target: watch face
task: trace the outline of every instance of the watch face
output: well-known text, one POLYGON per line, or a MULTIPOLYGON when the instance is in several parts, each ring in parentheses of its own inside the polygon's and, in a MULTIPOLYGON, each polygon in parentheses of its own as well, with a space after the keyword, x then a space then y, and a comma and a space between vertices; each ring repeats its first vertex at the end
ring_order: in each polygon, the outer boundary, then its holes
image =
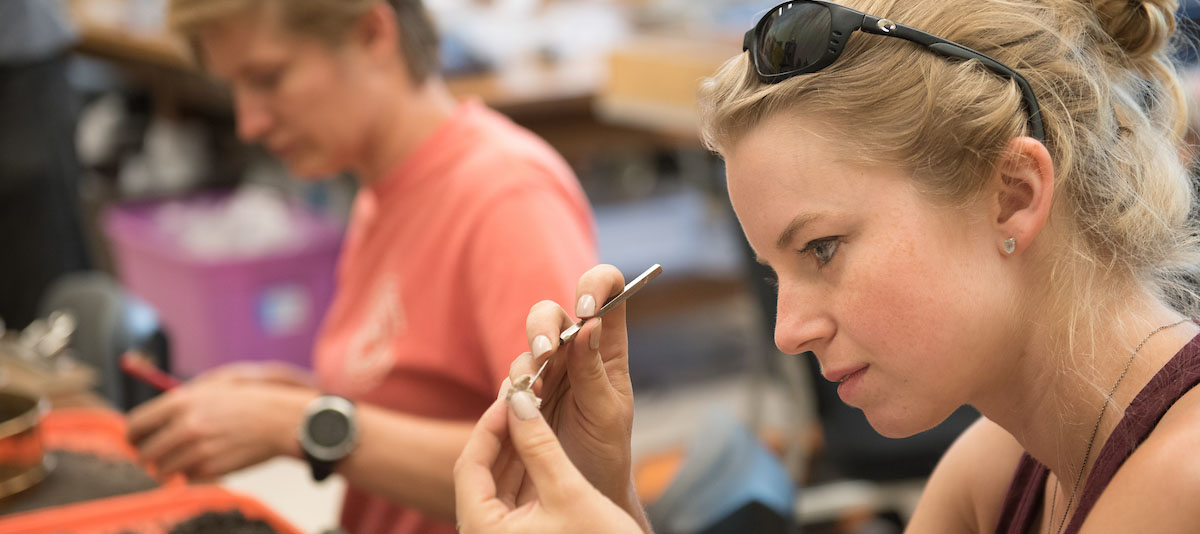
POLYGON ((316 413, 309 419, 308 433, 314 443, 323 447, 332 447, 342 444, 348 437, 350 429, 349 422, 346 416, 340 412, 327 408, 316 413))

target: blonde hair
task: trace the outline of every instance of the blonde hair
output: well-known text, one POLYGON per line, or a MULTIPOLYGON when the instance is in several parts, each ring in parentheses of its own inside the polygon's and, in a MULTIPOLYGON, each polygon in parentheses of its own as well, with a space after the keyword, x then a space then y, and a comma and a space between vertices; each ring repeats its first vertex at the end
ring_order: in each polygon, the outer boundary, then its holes
POLYGON ((256 10, 264 10, 272 16, 277 16, 287 30, 303 35, 318 38, 333 46, 340 44, 358 20, 377 4, 386 3, 394 10, 400 36, 400 46, 409 74, 415 83, 420 83, 439 70, 439 45, 436 27, 420 0, 170 0, 169 26, 190 41, 195 49, 195 34, 206 25, 256 10))
MULTIPOLYGON (((1046 252, 1052 259, 1046 275, 1057 296, 1051 304, 1074 336, 1077 326, 1094 328, 1107 302, 1100 282, 1124 279, 1143 284, 1182 312, 1195 316, 1198 306, 1195 285, 1200 256, 1196 225, 1190 216, 1194 198, 1191 180, 1178 154, 1186 119, 1183 96, 1166 48, 1175 28, 1176 0, 1131 1, 1127 0, 844 0, 846 6, 909 25, 970 47, 1009 65, 1028 79, 1041 105, 1048 149, 1057 168, 1052 219, 1059 230, 1046 252)), ((948 61, 907 41, 857 33, 834 66, 773 85, 759 82, 745 52, 729 61, 701 87, 702 136, 707 146, 720 153, 728 150, 766 117, 782 113, 804 113, 822 120, 861 162, 900 164, 912 173, 922 191, 949 205, 963 205, 980 193, 1009 140, 1028 134, 1028 116, 1017 85, 971 62, 948 61)))

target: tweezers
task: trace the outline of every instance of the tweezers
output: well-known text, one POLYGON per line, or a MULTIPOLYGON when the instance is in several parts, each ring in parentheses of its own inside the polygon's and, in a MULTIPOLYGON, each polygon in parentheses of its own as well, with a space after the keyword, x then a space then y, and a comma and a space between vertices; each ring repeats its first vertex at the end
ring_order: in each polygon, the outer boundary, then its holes
MULTIPOLYGON (((655 264, 627 284, 621 292, 608 300, 592 317, 581 319, 560 333, 560 346, 571 343, 579 333, 582 327, 588 319, 601 317, 624 302, 662 272, 662 268, 660 264, 655 264)), ((534 375, 522 377, 517 383, 513 385, 513 390, 522 389, 529 390, 546 368, 550 360, 549 356, 534 375)))

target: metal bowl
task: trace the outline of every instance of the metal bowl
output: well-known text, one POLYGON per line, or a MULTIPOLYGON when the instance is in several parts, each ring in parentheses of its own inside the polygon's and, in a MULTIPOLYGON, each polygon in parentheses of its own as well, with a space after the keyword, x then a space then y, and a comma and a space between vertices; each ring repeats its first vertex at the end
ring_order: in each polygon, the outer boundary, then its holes
POLYGON ((11 390, 0 391, 0 499, 16 494, 33 486, 45 478, 52 467, 51 457, 46 454, 40 426, 41 421, 48 409, 48 403, 41 398, 11 390))

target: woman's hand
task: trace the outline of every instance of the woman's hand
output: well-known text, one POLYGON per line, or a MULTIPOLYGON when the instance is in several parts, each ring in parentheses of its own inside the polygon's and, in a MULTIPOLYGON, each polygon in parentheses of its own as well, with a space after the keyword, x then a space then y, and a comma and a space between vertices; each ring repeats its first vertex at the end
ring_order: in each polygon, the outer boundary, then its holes
POLYGON ((129 414, 129 440, 137 447, 142 460, 156 466, 164 477, 177 473, 199 480, 209 480, 282 454, 299 455, 296 437, 306 403, 316 395, 316 391, 262 383, 213 381, 191 382, 138 407, 129 414))
POLYGON ((634 519, 591 485, 573 465, 528 392, 518 392, 506 403, 506 388, 478 422, 454 469, 457 516, 460 530, 465 533, 586 532, 622 533, 644 531, 634 519))
MULTIPOLYGON (((633 396, 628 364, 628 345, 625 320, 625 306, 614 308, 601 319, 589 319, 572 344, 560 347, 559 333, 575 322, 563 308, 548 300, 534 306, 527 320, 527 333, 532 351, 519 357, 511 366, 509 380, 515 384, 525 375, 532 375, 546 358, 551 358, 549 366, 533 389, 545 399, 542 410, 570 459, 592 485, 635 517, 641 517, 642 511, 633 489, 630 445, 633 415, 633 396)), ((625 282, 619 270, 609 265, 600 265, 586 272, 578 282, 576 315, 582 318, 593 317, 603 304, 623 290, 625 282)))

